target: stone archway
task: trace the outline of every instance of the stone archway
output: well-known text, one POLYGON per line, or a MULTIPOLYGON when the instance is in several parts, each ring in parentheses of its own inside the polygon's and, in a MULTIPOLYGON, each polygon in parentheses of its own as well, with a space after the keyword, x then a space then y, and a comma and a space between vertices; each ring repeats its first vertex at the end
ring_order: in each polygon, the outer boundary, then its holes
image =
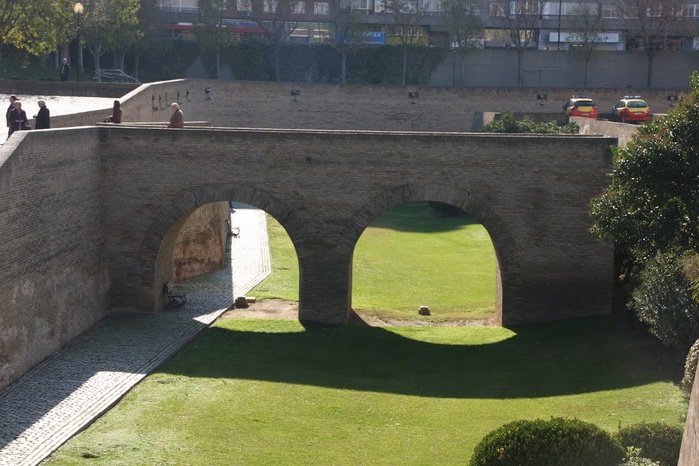
POLYGON ((293 242, 294 237, 303 236, 303 226, 293 220, 295 216, 291 210, 286 204, 265 191, 249 186, 210 185, 186 193, 174 200, 156 216, 144 236, 138 256, 140 265, 146 272, 147 276, 153 276, 153 310, 160 311, 163 307, 163 297, 160 291, 164 283, 172 279, 172 262, 175 245, 179 232, 189 215, 200 206, 210 203, 234 200, 255 206, 273 216, 286 230, 293 242))
MULTIPOLYGON (((516 263, 516 244, 506 225, 493 209, 477 195, 472 193, 467 189, 443 185, 423 184, 405 184, 382 192, 365 205, 352 219, 343 235, 342 247, 347 248, 351 245, 350 255, 353 255, 354 248, 362 233, 376 218, 389 209, 409 202, 436 201, 452 205, 461 209, 473 216, 481 222, 490 236, 496 254, 495 287, 495 319, 498 324, 502 324, 503 318, 502 269, 510 270, 516 263)), ((350 274, 349 290, 352 286, 350 274)))

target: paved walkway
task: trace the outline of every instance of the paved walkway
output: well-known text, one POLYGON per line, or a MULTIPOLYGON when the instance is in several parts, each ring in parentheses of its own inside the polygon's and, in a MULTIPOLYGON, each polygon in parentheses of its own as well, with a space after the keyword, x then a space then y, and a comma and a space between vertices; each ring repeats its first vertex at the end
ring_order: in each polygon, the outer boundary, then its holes
POLYGON ((136 384, 206 328, 230 306, 235 296, 243 296, 271 272, 265 212, 243 204, 234 204, 230 226, 239 228, 240 234, 229 241, 228 267, 224 270, 178 284, 175 291, 187 293, 187 303, 179 309, 157 314, 111 314, 59 352, 38 365, 23 377, 0 393, 0 466, 35 465, 116 403, 136 384))

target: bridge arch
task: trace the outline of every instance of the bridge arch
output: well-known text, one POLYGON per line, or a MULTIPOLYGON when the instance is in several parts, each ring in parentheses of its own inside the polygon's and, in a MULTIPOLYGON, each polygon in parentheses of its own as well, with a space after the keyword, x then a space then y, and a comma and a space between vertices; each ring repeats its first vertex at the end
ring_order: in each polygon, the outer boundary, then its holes
POLYGON ((235 201, 255 206, 271 215, 285 228, 296 248, 295 238, 304 237, 305 225, 298 221, 294 212, 287 204, 263 189, 247 185, 212 184, 188 191, 170 202, 157 213, 145 233, 138 254, 139 267, 144 271, 144 277, 151 277, 154 297, 153 308, 160 311, 163 307, 162 284, 172 279, 174 251, 178 235, 190 214, 197 208, 209 203, 235 201))
MULTIPOLYGON (((495 286, 495 319, 498 324, 502 324, 502 304, 503 300, 502 289, 502 268, 512 274, 517 262, 516 255, 517 245, 506 224, 494 209, 478 194, 472 192, 466 188, 434 183, 407 183, 380 192, 362 207, 352 218, 343 234, 343 239, 340 243, 340 247, 348 248, 344 251, 350 258, 350 268, 355 245, 368 226, 382 214, 393 207, 412 202, 433 201, 442 202, 459 208, 476 218, 485 228, 489 235, 496 254, 495 286)), ((348 285, 351 294, 352 285, 350 273, 350 281, 348 285)))

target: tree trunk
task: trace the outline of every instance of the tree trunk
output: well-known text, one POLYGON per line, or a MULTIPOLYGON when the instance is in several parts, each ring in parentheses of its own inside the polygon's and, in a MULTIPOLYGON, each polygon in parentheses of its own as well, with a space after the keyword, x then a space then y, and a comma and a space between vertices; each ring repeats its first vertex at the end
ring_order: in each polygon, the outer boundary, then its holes
MULTIPOLYGON (((95 71, 95 78, 97 82, 101 82, 100 65, 100 56, 104 53, 102 48, 101 43, 93 46, 88 45, 88 48, 93 57, 94 61, 95 71)), ((82 51, 82 47, 80 50, 82 51)))
POLYGON ((407 71, 407 40, 404 39, 403 46, 403 62, 402 79, 402 83, 405 87, 406 83, 407 71))
POLYGON ((133 77, 140 80, 139 76, 140 70, 140 52, 136 51, 134 55, 134 62, 133 77))
POLYGON ((347 51, 343 46, 341 57, 341 83, 344 84, 346 83, 346 65, 347 55, 347 51))
POLYGON ((280 52, 281 46, 277 44, 275 44, 274 49, 274 63, 275 79, 278 83, 279 82, 281 81, 280 72, 280 52))
POLYGON ((522 88, 523 84, 523 58, 524 50, 521 46, 516 48, 517 56, 517 86, 522 88))

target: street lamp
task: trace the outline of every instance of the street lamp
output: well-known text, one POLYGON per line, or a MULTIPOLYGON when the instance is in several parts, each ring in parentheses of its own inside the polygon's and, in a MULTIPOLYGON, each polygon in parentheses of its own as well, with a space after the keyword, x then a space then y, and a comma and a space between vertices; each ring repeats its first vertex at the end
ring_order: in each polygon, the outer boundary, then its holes
POLYGON ((78 62, 76 66, 76 74, 77 82, 80 82, 80 64, 81 46, 80 42, 81 38, 81 17, 84 12, 84 7, 82 3, 78 2, 74 4, 73 10, 77 17, 77 31, 78 53, 78 62))

